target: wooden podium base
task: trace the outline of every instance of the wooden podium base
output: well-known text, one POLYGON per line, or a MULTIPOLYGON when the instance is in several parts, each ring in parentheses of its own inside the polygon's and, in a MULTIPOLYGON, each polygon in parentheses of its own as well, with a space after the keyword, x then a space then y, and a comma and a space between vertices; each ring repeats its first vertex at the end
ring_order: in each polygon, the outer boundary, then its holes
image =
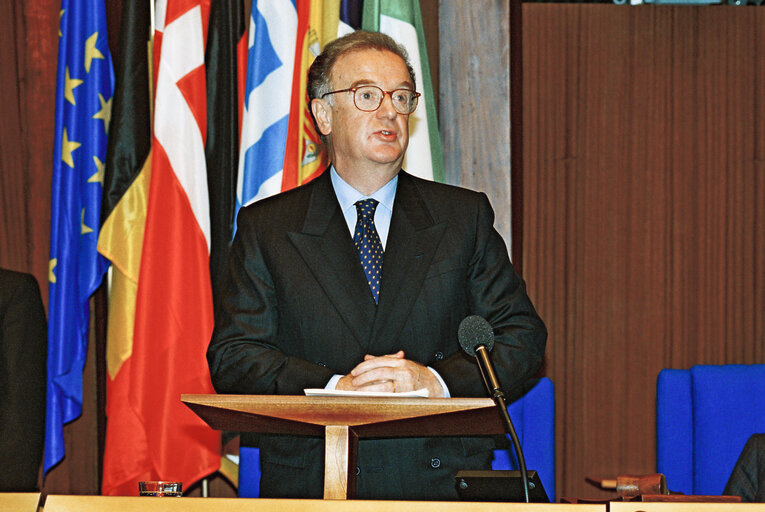
POLYGON ((324 499, 336 500, 351 499, 355 498, 355 486, 356 469, 353 463, 356 459, 356 454, 358 438, 348 426, 340 426, 330 425, 325 428, 325 458, 324 499))

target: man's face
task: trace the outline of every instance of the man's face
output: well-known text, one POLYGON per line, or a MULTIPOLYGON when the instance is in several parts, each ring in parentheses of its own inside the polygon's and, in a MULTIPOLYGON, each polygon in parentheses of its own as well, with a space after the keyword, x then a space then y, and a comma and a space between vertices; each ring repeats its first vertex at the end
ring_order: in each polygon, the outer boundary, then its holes
MULTIPOLYGON (((324 101, 326 106, 331 96, 333 106, 329 108, 325 122, 319 121, 320 128, 325 135, 331 134, 333 153, 332 158, 336 168, 347 173, 362 172, 381 167, 392 171, 391 178, 400 168, 408 143, 408 115, 399 114, 393 107, 390 96, 386 94, 380 107, 375 112, 364 112, 355 107, 352 92, 346 92, 328 96, 324 101)), ((414 89, 406 65, 400 57, 390 52, 371 49, 350 52, 342 56, 334 63, 330 76, 333 91, 364 85, 375 85, 386 91, 402 88, 414 89)))

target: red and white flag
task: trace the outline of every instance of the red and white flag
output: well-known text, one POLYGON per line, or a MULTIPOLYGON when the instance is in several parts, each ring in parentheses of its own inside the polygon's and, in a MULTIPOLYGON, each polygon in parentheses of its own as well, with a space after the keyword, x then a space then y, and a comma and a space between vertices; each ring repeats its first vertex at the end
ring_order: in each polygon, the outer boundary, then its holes
POLYGON ((210 228, 209 202, 204 148, 206 128, 206 92, 204 58, 210 0, 158 0, 156 4, 155 59, 156 87, 151 171, 145 229, 137 291, 134 338, 131 352, 114 379, 107 406, 108 421, 104 469, 103 494, 135 495, 138 480, 171 480, 183 482, 185 489, 220 467, 220 434, 210 428, 179 400, 182 393, 213 393, 205 355, 214 324, 209 267, 210 228))

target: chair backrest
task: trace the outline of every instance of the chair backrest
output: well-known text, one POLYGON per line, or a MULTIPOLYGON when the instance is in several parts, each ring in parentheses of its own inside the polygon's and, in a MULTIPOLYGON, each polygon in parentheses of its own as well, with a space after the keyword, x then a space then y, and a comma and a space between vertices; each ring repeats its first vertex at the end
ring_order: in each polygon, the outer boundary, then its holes
POLYGON ((33 493, 22 493, 2 492, 0 495, 0 510, 4 512, 37 512, 41 495, 39 492, 33 493))
MULTIPOLYGON (((554 389, 552 381, 545 377, 521 398, 509 406, 509 412, 521 444, 528 470, 536 470, 551 502, 555 503, 555 456, 554 407, 554 389)), ((259 495, 260 472, 259 449, 250 447, 240 447, 239 484, 238 492, 240 497, 255 497, 259 495)), ((496 450, 492 469, 518 469, 515 456, 507 450, 496 450)))
MULTIPOLYGON (((554 388, 552 381, 546 377, 539 380, 537 384, 521 398, 510 405, 508 411, 521 444, 528 470, 536 470, 551 502, 555 503, 555 467, 554 388)), ((498 470, 505 469, 518 469, 517 460, 511 448, 507 450, 495 450, 495 458, 492 464, 492 469, 498 470)))
POLYGON ((749 437, 754 433, 765 432, 765 364, 753 365, 697 365, 688 370, 665 369, 660 372, 657 382, 657 471, 665 475, 670 490, 687 494, 716 495, 721 494, 739 455, 749 437))

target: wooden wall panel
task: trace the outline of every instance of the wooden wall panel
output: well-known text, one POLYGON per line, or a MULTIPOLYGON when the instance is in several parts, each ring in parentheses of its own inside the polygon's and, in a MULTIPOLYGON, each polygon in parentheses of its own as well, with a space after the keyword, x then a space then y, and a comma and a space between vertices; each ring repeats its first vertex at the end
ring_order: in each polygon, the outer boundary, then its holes
POLYGON ((495 210, 496 218, 495 225, 509 247, 511 238, 510 188, 510 53, 509 0, 456 1, 442 0, 439 5, 440 77, 439 106, 439 124, 443 147, 446 182, 486 192, 495 210))
POLYGON ((38 280, 45 304, 47 305, 47 286, 53 129, 58 17, 60 2, 49 0, 34 2, 20 2, 1 0, 0 9, 4 14, 0 26, 0 86, 4 96, 0 106, 0 232, 0 266, 33 274, 38 280))
POLYGON ((584 482, 584 477, 655 472, 655 379, 663 367, 687 368, 694 364, 765 363, 765 163, 765 101, 762 94, 765 72, 760 45, 765 34, 765 11, 756 8, 524 4, 524 26, 524 267, 531 294, 550 330, 546 372, 556 384, 558 496, 605 496, 584 482))

